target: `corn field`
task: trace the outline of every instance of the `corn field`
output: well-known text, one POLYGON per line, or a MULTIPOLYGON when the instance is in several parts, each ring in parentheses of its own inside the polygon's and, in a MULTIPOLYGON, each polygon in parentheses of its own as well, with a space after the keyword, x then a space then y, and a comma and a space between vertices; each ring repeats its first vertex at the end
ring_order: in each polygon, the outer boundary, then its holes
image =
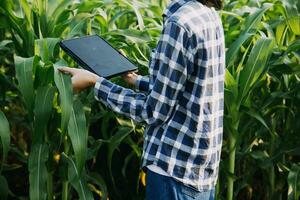
MULTIPOLYGON (((0 191, 0 199, 30 199, 35 200, 70 199, 133 200, 145 199, 145 174, 140 171, 144 126, 114 113, 94 99, 93 87, 78 94, 73 94, 70 76, 59 72, 57 68, 61 66, 77 67, 73 60, 58 48, 59 40, 86 35, 97 34, 105 38, 138 66, 140 74, 147 75, 148 71, 149 55, 157 43, 162 29, 162 14, 168 2, 167 0, 86 0, 79 1, 62 0, 0 0, 0 136, 1 140, 0 191)), ((300 0, 226 0, 224 4, 224 8, 219 12, 222 18, 226 39, 226 65, 224 135, 218 183, 216 187, 216 200, 241 200, 300 200, 300 0)), ((111 80, 125 87, 130 87, 119 76, 111 80)))

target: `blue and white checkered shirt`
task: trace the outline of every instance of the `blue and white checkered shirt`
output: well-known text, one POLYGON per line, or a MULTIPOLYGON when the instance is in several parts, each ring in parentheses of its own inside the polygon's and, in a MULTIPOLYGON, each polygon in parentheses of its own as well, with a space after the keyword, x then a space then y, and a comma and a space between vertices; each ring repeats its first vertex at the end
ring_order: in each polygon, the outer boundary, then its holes
POLYGON ((217 181, 223 134, 224 82, 225 51, 223 27, 219 16, 214 8, 209 8, 194 0, 173 0, 164 12, 164 24, 162 33, 156 48, 152 53, 149 68, 149 77, 138 76, 136 84, 138 92, 117 85, 101 77, 98 80, 95 86, 95 94, 96 98, 114 111, 129 117, 137 122, 142 122, 146 124, 144 139, 142 168, 149 165, 157 165, 175 179, 200 191, 212 190, 217 181))

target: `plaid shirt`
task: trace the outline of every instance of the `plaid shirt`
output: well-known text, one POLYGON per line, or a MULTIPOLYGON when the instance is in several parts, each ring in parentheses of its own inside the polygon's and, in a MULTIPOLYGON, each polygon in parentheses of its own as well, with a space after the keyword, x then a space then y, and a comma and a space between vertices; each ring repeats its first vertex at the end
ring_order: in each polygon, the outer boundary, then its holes
POLYGON ((138 76, 136 83, 137 91, 121 87, 101 77, 98 80, 95 86, 95 94, 96 98, 114 111, 129 117, 137 122, 142 122, 146 124, 144 136, 143 157, 142 167, 154 164, 161 168, 172 177, 183 183, 191 186, 200 191, 212 190, 217 181, 223 133, 224 76, 225 55, 223 27, 218 13, 212 8, 208 8, 195 0, 173 0, 164 12, 164 24, 162 34, 156 48, 152 53, 149 66, 149 77, 138 76))

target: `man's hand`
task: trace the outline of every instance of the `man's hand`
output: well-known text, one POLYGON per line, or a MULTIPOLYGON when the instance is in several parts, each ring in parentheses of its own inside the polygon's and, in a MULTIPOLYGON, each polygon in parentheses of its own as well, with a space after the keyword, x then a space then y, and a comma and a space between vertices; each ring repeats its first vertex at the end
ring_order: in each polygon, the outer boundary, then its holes
POLYGON ((71 74, 72 76, 71 80, 72 80, 73 91, 75 92, 79 92, 89 87, 94 86, 99 76, 95 74, 83 69, 79 69, 67 67, 59 67, 58 70, 65 73, 71 74))
POLYGON ((136 80, 138 75, 134 72, 129 72, 123 75, 122 76, 126 83, 127 82, 128 84, 135 85, 136 80))

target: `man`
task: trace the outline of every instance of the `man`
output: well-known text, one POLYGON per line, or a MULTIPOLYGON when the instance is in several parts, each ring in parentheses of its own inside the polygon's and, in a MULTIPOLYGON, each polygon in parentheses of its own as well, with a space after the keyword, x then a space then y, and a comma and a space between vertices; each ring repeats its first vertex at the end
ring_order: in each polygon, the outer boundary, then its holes
POLYGON ((129 73, 123 77, 127 82, 135 85, 139 92, 124 88, 96 75, 81 69, 63 68, 59 70, 72 74, 73 89, 80 90, 94 85, 96 98, 114 111, 129 117, 135 121, 146 123, 144 139, 142 168, 147 172, 146 200, 160 200, 192 199, 209 200, 214 199, 215 185, 217 180, 222 143, 223 125, 224 73, 225 57, 223 27, 219 16, 214 7, 220 8, 222 3, 218 0, 172 0, 164 13, 164 24, 162 34, 155 50, 152 54, 149 66, 149 77, 143 77, 134 73, 129 73))

